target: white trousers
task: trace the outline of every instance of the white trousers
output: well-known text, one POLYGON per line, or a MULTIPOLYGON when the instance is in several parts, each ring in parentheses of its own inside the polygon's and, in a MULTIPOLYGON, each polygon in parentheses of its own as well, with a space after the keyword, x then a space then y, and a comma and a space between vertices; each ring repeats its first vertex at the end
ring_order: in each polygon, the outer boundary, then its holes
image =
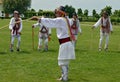
POLYGON ((76 47, 77 39, 78 35, 74 35, 75 37, 75 41, 72 41, 72 42, 74 46, 75 47, 76 47))
POLYGON ((14 45, 14 41, 16 37, 18 39, 17 46, 16 44, 17 48, 21 48, 20 47, 21 38, 20 35, 11 35, 11 45, 14 45))
POLYGON ((48 38, 43 38, 45 39, 39 38, 38 46, 41 47, 42 47, 43 42, 44 40, 44 48, 48 48, 48 38))
POLYGON ((70 67, 68 67, 70 60, 58 60, 58 65, 59 65, 61 69, 61 73, 62 75, 61 76, 62 80, 67 81, 68 79, 68 68, 70 67))
POLYGON ((105 39, 105 44, 104 48, 107 49, 108 47, 109 37, 109 33, 105 33, 107 32, 103 33, 101 30, 100 32, 100 37, 99 44, 99 48, 102 48, 102 44, 104 37, 105 39))

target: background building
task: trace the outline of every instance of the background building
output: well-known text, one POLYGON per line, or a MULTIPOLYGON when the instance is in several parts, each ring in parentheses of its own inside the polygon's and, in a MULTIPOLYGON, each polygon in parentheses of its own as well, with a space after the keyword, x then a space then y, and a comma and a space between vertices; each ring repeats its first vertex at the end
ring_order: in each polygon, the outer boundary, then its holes
POLYGON ((0 0, 0 18, 2 15, 3 8, 2 1, 3 0, 0 0))

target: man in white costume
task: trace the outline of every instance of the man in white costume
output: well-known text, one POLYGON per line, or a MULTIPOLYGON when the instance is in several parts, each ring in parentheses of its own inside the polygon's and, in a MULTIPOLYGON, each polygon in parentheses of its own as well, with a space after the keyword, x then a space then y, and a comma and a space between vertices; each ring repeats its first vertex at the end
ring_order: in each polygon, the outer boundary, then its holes
POLYGON ((48 51, 48 43, 51 33, 51 29, 47 28, 38 22, 39 23, 34 24, 32 27, 34 28, 38 26, 40 27, 39 32, 38 38, 39 38, 38 46, 38 50, 41 50, 43 45, 42 44, 43 40, 44 42, 44 51, 48 51))
POLYGON ((22 20, 19 15, 19 12, 18 11, 14 11, 14 15, 13 13, 14 18, 13 16, 10 21, 9 28, 11 32, 11 38, 10 51, 13 52, 14 39, 17 38, 18 39, 17 46, 17 51, 20 51, 20 46, 21 38, 22 24, 22 20))
POLYGON ((75 48, 77 40, 78 34, 78 33, 82 34, 82 31, 80 26, 80 22, 76 13, 73 13, 73 19, 72 17, 73 25, 71 27, 72 34, 75 36, 75 41, 73 41, 74 46, 75 48))
POLYGON ((100 25, 101 25, 100 32, 100 36, 99 47, 99 51, 103 50, 102 49, 102 43, 104 36, 106 38, 105 47, 104 46, 105 51, 108 50, 109 34, 111 34, 109 33, 113 31, 111 22, 107 12, 105 11, 104 11, 101 18, 93 25, 93 28, 95 28, 99 26, 100 25))
POLYGON ((40 17, 39 22, 45 26, 45 27, 50 28, 56 28, 57 30, 57 36, 59 40, 60 45, 59 48, 58 61, 58 65, 60 66, 62 73, 61 78, 57 79, 59 80, 66 81, 68 80, 68 67, 70 60, 75 59, 75 52, 74 47, 70 38, 69 31, 70 29, 68 27, 68 22, 66 21, 69 21, 69 24, 72 25, 72 21, 71 23, 69 19, 65 17, 65 8, 62 6, 59 7, 59 8, 55 10, 55 12, 56 18, 41 18, 40 17))

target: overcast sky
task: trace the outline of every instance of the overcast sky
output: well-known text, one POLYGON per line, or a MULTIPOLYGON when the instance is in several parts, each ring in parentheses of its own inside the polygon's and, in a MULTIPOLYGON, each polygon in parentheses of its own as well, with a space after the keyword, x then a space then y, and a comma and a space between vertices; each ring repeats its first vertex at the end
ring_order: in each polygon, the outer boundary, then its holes
POLYGON ((82 10, 88 9, 90 14, 94 8, 98 13, 99 13, 101 9, 102 9, 106 6, 111 6, 112 7, 112 11, 116 10, 115 9, 119 10, 120 8, 120 0, 32 0, 31 8, 35 9, 37 12, 39 9, 46 10, 53 10, 58 7, 62 5, 62 6, 69 5, 74 6, 72 7, 76 8, 77 11, 78 8, 82 8, 82 10))

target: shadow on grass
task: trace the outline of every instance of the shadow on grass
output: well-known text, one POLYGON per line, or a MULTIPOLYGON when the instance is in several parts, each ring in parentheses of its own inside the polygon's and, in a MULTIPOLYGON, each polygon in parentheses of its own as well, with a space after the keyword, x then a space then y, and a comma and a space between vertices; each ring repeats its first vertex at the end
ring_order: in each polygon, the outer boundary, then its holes
POLYGON ((110 53, 120 53, 120 51, 107 51, 110 53))
POLYGON ((75 51, 87 52, 89 50, 85 49, 75 49, 75 51))
POLYGON ((90 81, 85 78, 80 78, 81 80, 85 82, 89 82, 90 81))
POLYGON ((36 49, 30 52, 35 52, 39 53, 38 52, 43 53, 47 53, 50 52, 48 53, 54 52, 52 53, 57 52, 59 51, 52 49, 48 49, 47 51, 43 49, 42 50, 38 50, 36 49))
MULTIPOLYGON (((80 81, 78 81, 81 82, 81 81, 84 82, 88 82, 90 81, 85 78, 79 78, 80 81)), ((74 82, 76 80, 72 79, 68 79, 68 81, 66 82, 74 82)))
POLYGON ((0 52, 0 55, 4 55, 8 53, 6 52, 0 52))
POLYGON ((49 52, 58 52, 58 50, 51 49, 49 50, 47 51, 49 52))
POLYGON ((16 53, 23 54, 31 54, 31 52, 29 51, 20 51, 16 53))

